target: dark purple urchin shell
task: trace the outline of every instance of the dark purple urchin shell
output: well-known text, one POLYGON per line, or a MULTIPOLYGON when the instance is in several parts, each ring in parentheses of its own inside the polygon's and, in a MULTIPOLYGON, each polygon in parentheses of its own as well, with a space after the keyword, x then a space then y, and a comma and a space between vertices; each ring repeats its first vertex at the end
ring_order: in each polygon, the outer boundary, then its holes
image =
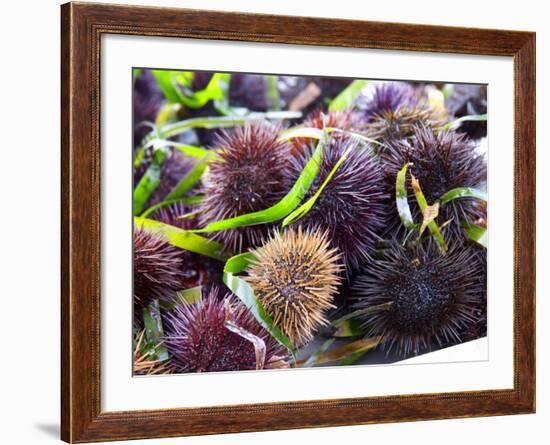
MULTIPOLYGON (((330 111, 325 113, 321 107, 307 116, 303 121, 301 125, 304 127, 321 129, 326 128, 337 128, 341 130, 351 130, 353 124, 352 119, 351 112, 347 110, 345 111, 330 111)), ((292 150, 293 154, 302 152, 310 146, 311 142, 311 138, 306 138, 301 137, 292 139, 292 150)), ((333 133, 333 137, 340 137, 341 133, 333 133)))
MULTIPOLYGON (((435 132, 427 127, 421 128, 417 127, 412 138, 406 140, 392 141, 380 156, 384 171, 387 190, 394 198, 396 176, 406 163, 412 163, 410 171, 417 179, 429 205, 432 204, 444 194, 454 188, 463 187, 485 188, 487 171, 486 162, 483 156, 476 153, 476 144, 464 134, 451 131, 435 132)), ((454 200, 440 207, 438 219, 440 224, 452 220, 448 226, 452 234, 457 235, 462 233, 461 222, 466 221, 473 223, 484 214, 477 200, 463 198, 454 200)), ((409 202, 413 216, 416 222, 421 221, 421 213, 417 205, 410 182, 408 180, 409 202)), ((393 223, 388 227, 392 230, 401 226, 398 213, 394 205, 393 218, 393 223)))
POLYGON ((212 372, 265 369, 287 367, 290 362, 288 351, 283 347, 261 327, 247 308, 228 294, 220 296, 217 289, 212 289, 207 295, 203 295, 202 299, 191 305, 179 305, 164 316, 164 326, 166 335, 164 341, 171 358, 171 364, 178 373, 201 372, 212 372), (246 333, 255 337, 265 344, 265 357, 262 363, 257 360, 255 347, 251 340, 246 338, 246 333), (235 326, 241 330, 241 334, 230 328, 235 326))
POLYGON ((133 108, 134 138, 134 146, 138 146, 145 135, 150 131, 149 127, 142 125, 143 122, 154 122, 165 98, 164 95, 158 86, 154 77, 150 70, 144 69, 135 80, 133 92, 133 108))
POLYGON ((152 299, 162 299, 169 300, 173 298, 176 292, 182 288, 182 261, 181 250, 169 244, 158 235, 147 232, 141 229, 135 229, 134 234, 133 257, 133 285, 134 303, 139 308, 147 306, 152 299))
MULTIPOLYGON (((388 210, 388 193, 384 190, 383 175, 378 162, 373 158, 370 150, 349 137, 340 137, 328 139, 318 174, 305 199, 310 198, 319 188, 348 147, 352 149, 330 180, 311 209, 300 222, 304 227, 313 230, 327 231, 332 245, 338 248, 342 254, 348 276, 366 258, 385 227, 388 210)), ((302 154, 293 159, 290 168, 295 178, 297 178, 312 154, 313 146, 302 154)))
POLYGON ((464 341, 464 333, 482 318, 479 312, 486 290, 482 262, 477 249, 459 244, 451 245, 447 255, 441 255, 437 246, 431 239, 421 244, 405 247, 394 241, 375 261, 369 261, 354 282, 352 298, 356 300, 355 309, 370 309, 361 319, 367 337, 381 337, 382 348, 389 352, 393 349, 399 356, 410 356, 439 347, 449 346, 464 341))
MULTIPOLYGON (((221 262, 199 254, 184 250, 180 250, 180 254, 182 262, 181 270, 182 278, 181 289, 186 289, 198 286, 223 285, 222 279, 223 265, 221 262)), ((190 215, 195 209, 180 203, 176 203, 169 206, 161 208, 154 212, 152 218, 158 221, 186 230, 192 230, 198 228, 197 217, 184 217, 190 215)))
POLYGON ((356 104, 358 118, 365 124, 373 120, 375 116, 383 114, 387 112, 394 112, 403 107, 414 108, 418 102, 418 96, 409 84, 402 82, 386 82, 382 83, 378 83, 374 88, 371 96, 362 95, 357 99, 356 104))
MULTIPOLYGON (((266 123, 257 123, 237 128, 230 132, 220 132, 215 146, 221 148, 219 158, 210 163, 209 172, 204 181, 204 193, 206 197, 199 205, 201 227, 209 223, 268 208, 283 198, 292 185, 287 166, 290 152, 289 146, 284 142, 279 141, 278 128, 266 123)), ((260 245, 271 226, 265 224, 214 232, 213 237, 223 243, 230 251, 241 252, 248 248, 260 245)))

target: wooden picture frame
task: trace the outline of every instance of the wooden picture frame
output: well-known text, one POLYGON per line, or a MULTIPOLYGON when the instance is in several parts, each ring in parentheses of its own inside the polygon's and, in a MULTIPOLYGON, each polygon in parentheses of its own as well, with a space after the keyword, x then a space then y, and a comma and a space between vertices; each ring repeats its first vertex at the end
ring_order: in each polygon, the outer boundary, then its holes
POLYGON ((62 6, 61 47, 62 172, 61 319, 62 338, 61 361, 61 436, 67 443, 318 427, 434 419, 533 413, 535 409, 535 33, 311 18, 83 3, 69 3, 62 6), (515 113, 514 358, 514 389, 274 403, 202 408, 120 412, 102 412, 100 401, 100 230, 100 112, 100 39, 103 34, 116 34, 194 38, 309 45, 505 56, 513 56, 515 75, 515 113))

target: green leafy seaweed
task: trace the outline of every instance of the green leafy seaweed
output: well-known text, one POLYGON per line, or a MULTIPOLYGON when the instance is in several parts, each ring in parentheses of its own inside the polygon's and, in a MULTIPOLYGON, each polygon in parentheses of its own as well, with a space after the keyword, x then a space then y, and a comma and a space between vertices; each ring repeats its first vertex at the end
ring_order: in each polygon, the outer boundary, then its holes
POLYGON ((281 106, 280 96, 277 84, 278 84, 278 76, 274 75, 265 75, 266 85, 266 94, 271 104, 271 108, 274 110, 280 110, 281 106))
POLYGON ((197 163, 174 187, 164 199, 167 200, 175 200, 183 197, 193 186, 197 184, 200 180, 206 169, 208 164, 209 157, 205 156, 202 160, 197 163))
POLYGON ((155 360, 168 360, 168 352, 165 346, 160 343, 164 334, 158 300, 153 300, 149 306, 143 309, 143 319, 145 330, 145 336, 147 349, 154 351, 151 356, 155 360))
POLYGON ((318 350, 313 353, 303 364, 301 367, 313 367, 316 363, 321 355, 328 350, 335 340, 334 338, 325 341, 318 350))
POLYGON ((341 92, 332 100, 329 106, 329 111, 341 111, 351 107, 356 99, 364 88, 370 82, 367 80, 354 80, 341 92))
POLYGON ((150 207, 146 210, 139 216, 142 218, 146 218, 154 212, 159 209, 174 204, 181 203, 189 205, 193 205, 198 203, 204 200, 204 195, 193 195, 195 196, 186 197, 170 200, 165 200, 158 203, 150 207))
POLYGON ((483 227, 463 221, 462 225, 466 231, 468 238, 486 248, 488 247, 487 229, 483 227))
MULTIPOLYGON (((435 220, 424 217, 424 220, 429 220, 429 223, 427 225, 430 231, 436 240, 440 249, 443 254, 446 254, 448 249, 445 241, 437 224, 435 220)), ((429 207, 427 201, 422 191, 419 183, 417 179, 411 174, 412 185, 415 196, 420 209, 424 216, 429 207)))
POLYGON ((488 119, 487 114, 481 114, 477 115, 469 115, 463 116, 457 119, 446 124, 443 128, 445 130, 455 130, 459 128, 462 124, 462 123, 470 121, 479 122, 487 121, 488 119))
POLYGON ((195 286, 197 287, 190 288, 177 292, 177 298, 184 304, 192 305, 196 302, 201 300, 202 296, 202 286, 195 286))
MULTIPOLYGON (((347 148, 331 170, 319 188, 313 196, 291 213, 283 220, 282 226, 284 227, 295 222, 300 219, 304 217, 311 209, 319 197, 326 186, 332 178, 339 167, 345 160, 350 152, 352 147, 351 146, 347 148)), ((320 142, 322 145, 326 144, 326 139, 321 139, 320 142)))
POLYGON ((398 173, 396 177, 396 206, 401 220, 403 224, 407 229, 412 230, 416 228, 416 224, 415 224, 413 219, 408 201, 408 195, 406 183, 406 178, 408 169, 412 164, 407 162, 398 173))
POLYGON ((157 188, 160 183, 161 171, 166 154, 164 150, 157 150, 151 164, 147 169, 133 191, 133 209, 134 215, 138 215, 142 212, 143 208, 149 199, 151 195, 157 188))
POLYGON ((474 188, 470 187, 460 187, 448 191, 441 196, 437 201, 442 205, 446 204, 451 201, 455 199, 464 198, 475 198, 480 200, 487 201, 487 192, 474 188))
POLYGON ((134 217, 134 222, 135 226, 153 233, 157 233, 164 237, 168 243, 176 247, 189 251, 200 254, 219 260, 225 260, 227 256, 222 245, 216 241, 208 239, 194 233, 170 225, 146 218, 134 217))

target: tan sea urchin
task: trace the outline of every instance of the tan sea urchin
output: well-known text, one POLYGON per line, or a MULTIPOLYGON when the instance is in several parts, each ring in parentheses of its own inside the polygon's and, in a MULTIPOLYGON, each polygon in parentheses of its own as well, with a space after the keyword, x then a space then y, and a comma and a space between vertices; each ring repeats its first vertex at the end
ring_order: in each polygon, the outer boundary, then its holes
POLYGON ((296 230, 291 228, 282 233, 275 232, 264 246, 254 251, 255 259, 250 266, 248 280, 266 311, 273 319, 274 324, 284 332, 295 346, 300 346, 310 341, 318 327, 327 324, 326 312, 333 307, 333 299, 340 281, 339 274, 342 268, 337 250, 330 248, 326 232, 302 230, 301 226, 296 230))

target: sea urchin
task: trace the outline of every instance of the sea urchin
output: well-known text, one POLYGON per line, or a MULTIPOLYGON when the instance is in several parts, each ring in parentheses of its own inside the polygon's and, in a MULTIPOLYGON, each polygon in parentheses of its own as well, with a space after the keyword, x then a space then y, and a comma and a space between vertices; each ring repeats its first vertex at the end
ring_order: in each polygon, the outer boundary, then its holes
POLYGON ((316 330, 321 326, 327 324, 326 312, 333 307, 333 299, 340 281, 339 274, 341 267, 336 249, 331 249, 326 234, 319 231, 304 231, 300 225, 297 230, 291 228, 282 233, 275 232, 264 246, 254 251, 255 258, 248 270, 248 280, 267 313, 272 317, 274 324, 284 332, 295 346, 300 346, 311 340, 316 330))
POLYGON ((375 117, 388 112, 392 113, 403 107, 414 107, 419 99, 410 85, 402 82, 384 82, 376 85, 372 91, 372 95, 369 97, 365 95, 361 95, 358 99, 356 105, 359 117, 363 123, 368 123, 375 117))
POLYGON ((485 284, 481 257, 476 249, 458 244, 451 246, 447 255, 441 255, 435 243, 430 240, 423 244, 404 247, 394 242, 382 253, 380 258, 367 264, 362 274, 357 277, 353 287, 356 309, 366 309, 362 322, 368 336, 381 336, 384 349, 390 352, 394 347, 398 355, 405 356, 432 349, 434 345, 441 347, 461 342, 464 330, 479 321, 479 309, 484 297, 485 284))
MULTIPOLYGON (((204 225, 213 222, 268 208, 280 200, 290 188, 290 177, 286 166, 290 151, 287 143, 279 141, 278 128, 266 123, 256 123, 237 128, 231 132, 223 132, 219 135, 215 146, 221 149, 218 158, 209 165, 209 172, 205 180, 204 193, 206 197, 200 204, 200 222, 204 225)), ((241 252, 247 248, 260 245, 269 228, 265 224, 216 232, 213 237, 220 241, 229 249, 235 252, 241 252)))
MULTIPOLYGON (((348 273, 357 268, 361 261, 367 258, 385 225, 388 211, 387 202, 388 196, 384 190, 382 170, 369 149, 349 137, 331 137, 327 142, 318 174, 306 197, 312 196, 319 189, 343 154, 348 150, 347 157, 336 171, 309 212, 299 221, 307 228, 327 231, 332 245, 340 249, 348 273)), ((311 155, 313 147, 291 161, 291 170, 296 178, 299 175, 311 155)))
MULTIPOLYGON (((452 189, 462 187, 484 188, 486 184, 486 162, 483 156, 477 153, 475 143, 464 134, 451 131, 435 132, 425 127, 417 127, 414 133, 414 137, 408 140, 394 141, 381 156, 388 189, 394 197, 396 176, 406 163, 412 163, 410 170, 417 179, 429 205, 432 204, 444 194, 452 189)), ((439 210, 439 219, 443 222, 452 220, 449 226, 452 234, 460 234, 462 230, 461 225, 462 221, 473 222, 483 215, 483 210, 475 199, 456 199, 444 205, 439 210)), ((414 204, 411 209, 417 221, 421 219, 418 207, 414 204)), ((415 202, 412 187, 408 187, 411 198, 409 202, 415 202)), ((396 210, 393 219, 395 224, 399 224, 399 219, 396 210)))
POLYGON ((165 337, 164 342, 171 358, 170 364, 178 373, 250 370, 288 367, 290 359, 287 350, 283 347, 261 327, 247 308, 228 294, 222 297, 215 287, 210 292, 194 303, 189 305, 180 304, 164 316, 165 337))
POLYGON ((182 279, 182 258, 180 249, 168 244, 163 238, 158 235, 147 232, 141 229, 134 229, 134 259, 133 272, 134 280, 133 284, 134 302, 137 307, 141 308, 149 304, 152 299, 171 299, 181 287, 182 279))

